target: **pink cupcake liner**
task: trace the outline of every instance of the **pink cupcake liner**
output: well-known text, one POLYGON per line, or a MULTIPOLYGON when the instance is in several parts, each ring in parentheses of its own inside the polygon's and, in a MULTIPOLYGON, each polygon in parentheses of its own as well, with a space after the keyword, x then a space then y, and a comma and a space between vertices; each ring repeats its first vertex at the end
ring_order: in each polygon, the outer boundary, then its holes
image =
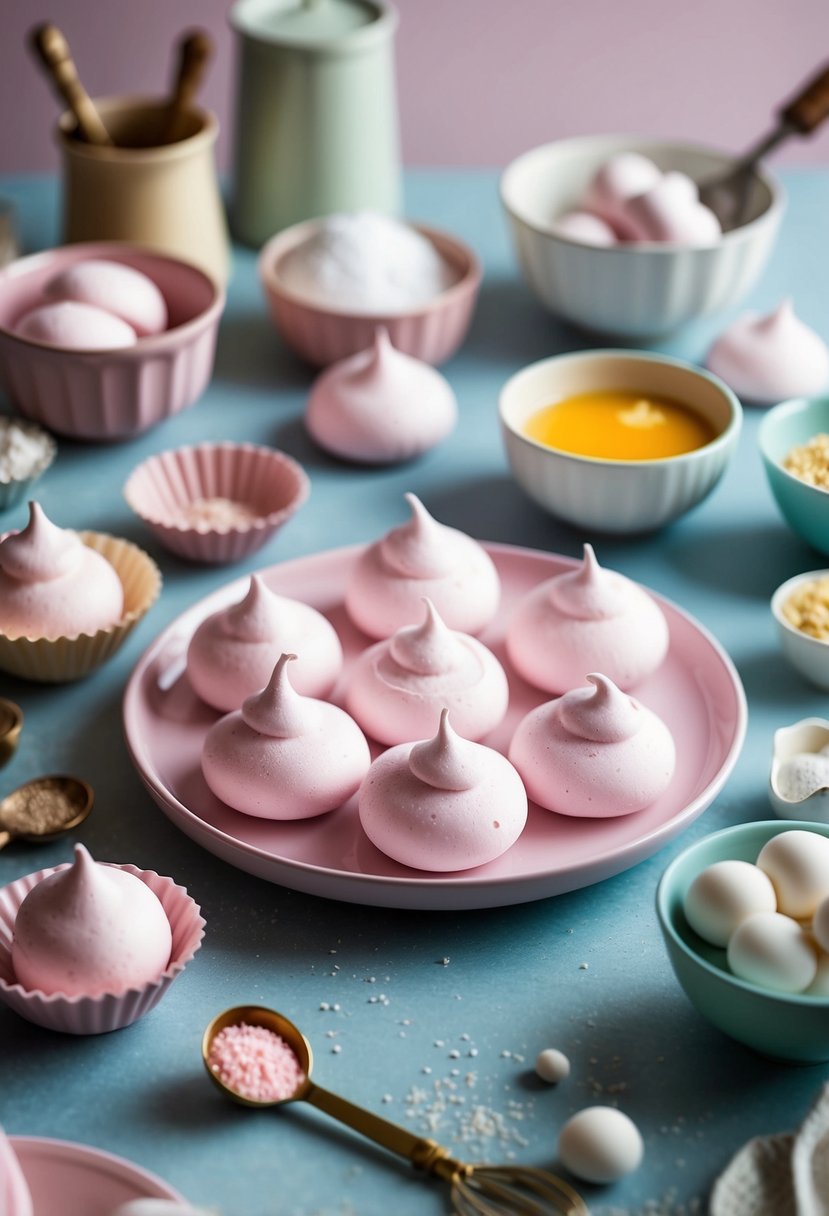
POLYGON ((188 560, 209 563, 235 562, 260 549, 291 517, 310 495, 310 480, 300 464, 279 450, 248 444, 221 443, 201 445, 163 452, 138 465, 123 488, 126 502, 165 547, 188 560), (221 526, 180 522, 180 513, 198 499, 225 498, 251 509, 257 517, 253 520, 221 526))
POLYGON ((170 961, 158 979, 140 987, 94 996, 68 996, 25 989, 16 981, 11 960, 11 947, 17 911, 26 895, 41 879, 68 867, 64 864, 28 875, 0 889, 0 1000, 26 1020, 49 1029, 77 1035, 87 1035, 105 1033, 128 1026, 152 1010, 200 947, 206 923, 200 914, 200 908, 184 889, 171 878, 127 864, 114 866, 141 879, 159 899, 169 920, 172 932, 172 949, 170 961))
POLYGON ((444 362, 459 348, 469 329, 481 280, 480 264, 472 249, 449 235, 426 226, 416 225, 417 230, 427 237, 458 274, 457 282, 424 306, 405 314, 351 314, 310 304, 285 289, 280 279, 280 261, 312 234, 319 221, 307 221, 281 232, 264 246, 259 259, 259 273, 274 325, 289 346, 309 363, 325 366, 370 347, 380 326, 386 327, 394 348, 435 366, 444 362))

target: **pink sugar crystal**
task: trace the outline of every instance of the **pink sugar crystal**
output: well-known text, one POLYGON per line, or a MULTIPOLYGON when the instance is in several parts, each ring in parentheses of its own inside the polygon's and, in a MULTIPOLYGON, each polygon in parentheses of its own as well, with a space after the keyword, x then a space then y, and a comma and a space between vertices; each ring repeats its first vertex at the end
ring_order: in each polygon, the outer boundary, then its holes
POLYGON ((243 1022, 225 1027, 213 1040, 208 1057, 210 1068, 222 1082, 239 1095, 252 1101, 277 1102, 290 1098, 305 1078, 294 1050, 279 1035, 263 1026, 255 1026, 243 1022))

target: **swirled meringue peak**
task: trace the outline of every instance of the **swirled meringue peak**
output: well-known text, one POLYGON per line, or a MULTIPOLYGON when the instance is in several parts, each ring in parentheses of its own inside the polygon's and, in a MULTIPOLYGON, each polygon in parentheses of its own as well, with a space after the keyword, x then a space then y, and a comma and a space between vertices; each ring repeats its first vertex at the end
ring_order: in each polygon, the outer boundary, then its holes
POLYGON ((529 797, 546 809, 575 817, 603 818, 629 814, 651 805, 669 786, 675 767, 675 745, 669 729, 656 714, 622 691, 607 677, 598 673, 586 676, 591 686, 576 688, 557 699, 536 707, 519 723, 509 748, 509 757, 523 779, 529 797))
POLYGON ((11 955, 14 975, 23 988, 53 994, 94 996, 105 992, 117 993, 145 985, 159 978, 170 960, 173 931, 158 896, 137 876, 120 867, 96 863, 82 845, 77 844, 74 863, 43 878, 29 892, 19 907, 14 925, 11 955))
POLYGON ((601 670, 623 689, 632 688, 660 666, 670 645, 667 621, 658 604, 643 588, 620 573, 601 568, 589 543, 585 545, 582 565, 539 584, 520 601, 509 622, 506 637, 507 653, 517 672, 530 683, 544 691, 562 693, 580 684, 586 670, 601 670))
POLYGON ((208 616, 195 630, 187 650, 187 671, 191 685, 198 696, 214 708, 227 711, 239 708, 246 697, 263 688, 270 678, 276 658, 283 652, 294 651, 302 656, 292 667, 292 684, 298 693, 322 698, 330 692, 342 668, 343 661, 342 648, 335 630, 328 620, 313 607, 270 591, 260 576, 252 575, 246 595, 241 600, 208 616))
POLYGON ((457 421, 457 402, 449 383, 435 368, 394 348, 385 327, 378 327, 372 347, 342 360, 325 370, 314 383, 308 400, 305 417, 306 426, 313 439, 322 447, 337 456, 357 462, 385 464, 409 460, 432 448, 450 433, 457 421))
POLYGON ((33 1206, 30 1192, 16 1154, 2 1128, 0 1128, 0 1213, 4 1216, 33 1216, 33 1206))
POLYGON ((347 713, 330 703, 301 695, 292 686, 288 676, 288 665, 296 656, 282 653, 265 688, 245 700, 240 710, 228 714, 213 725, 205 738, 201 759, 203 776, 211 791, 229 806, 248 815, 272 820, 293 820, 309 818, 331 811, 349 799, 357 790, 370 765, 369 747, 359 727, 347 713))
POLYGON ((509 693, 506 674, 492 652, 470 635, 449 629, 430 600, 425 599, 425 614, 420 625, 403 627, 389 639, 374 644, 360 655, 353 666, 346 689, 346 707, 367 734, 382 743, 397 744, 425 737, 436 729, 442 707, 448 707, 460 731, 467 739, 479 739, 497 726, 506 712, 509 693))
POLYGON ((346 587, 345 606, 353 622, 365 633, 374 638, 385 638, 418 617, 422 597, 430 597, 449 627, 472 633, 479 633, 496 615, 500 597, 500 581, 492 560, 480 544, 464 533, 436 521, 413 493, 404 495, 411 510, 411 518, 363 550, 354 565, 346 587))
POLYGON ((527 819, 527 796, 519 776, 512 764, 498 751, 458 736, 449 724, 449 710, 443 708, 435 737, 391 748, 375 760, 360 791, 359 812, 362 827, 378 849, 406 866, 429 871, 462 870, 482 865, 501 855, 519 838, 527 819))
POLYGON ((96 633, 99 629, 112 627, 121 617, 124 609, 123 587, 112 565, 101 554, 83 544, 77 533, 54 526, 37 502, 31 502, 29 522, 22 531, 8 534, 0 543, 0 630, 9 637, 54 638, 96 633))
POLYGON ((723 379, 740 397, 759 404, 773 404, 791 397, 816 395, 823 391, 829 381, 829 351, 823 339, 795 315, 791 300, 785 298, 773 313, 763 316, 750 312, 738 318, 723 332, 710 349, 706 361, 708 369, 723 379))

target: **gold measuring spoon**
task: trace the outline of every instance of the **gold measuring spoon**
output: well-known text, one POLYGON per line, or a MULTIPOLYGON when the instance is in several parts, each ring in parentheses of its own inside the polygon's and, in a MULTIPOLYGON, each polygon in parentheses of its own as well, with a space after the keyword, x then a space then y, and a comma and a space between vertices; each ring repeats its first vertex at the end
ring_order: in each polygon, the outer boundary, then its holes
POLYGON ((34 779, 22 785, 0 801, 0 850, 13 839, 19 837, 34 843, 47 842, 81 824, 87 817, 93 806, 94 794, 90 785, 81 779, 66 775, 52 775, 34 779))
POLYGON ((259 1006, 237 1006, 217 1015, 206 1028, 202 1042, 202 1058, 209 1075, 220 1090, 242 1105, 260 1107, 280 1105, 284 1102, 305 1101, 378 1144, 449 1183, 455 1212, 467 1216, 590 1216, 585 1203, 567 1183, 544 1171, 530 1167, 513 1166, 471 1165, 453 1159, 447 1150, 431 1139, 420 1137, 318 1086, 311 1080, 312 1054, 309 1042, 295 1025, 278 1012, 259 1006), (281 1037, 295 1053, 304 1078, 289 1098, 272 1101, 251 1100, 217 1077, 209 1062, 213 1040, 224 1028, 242 1023, 263 1027, 281 1037))
POLYGON ((23 712, 17 704, 9 700, 0 698, 0 769, 7 764, 12 757, 17 747, 23 723, 23 712))

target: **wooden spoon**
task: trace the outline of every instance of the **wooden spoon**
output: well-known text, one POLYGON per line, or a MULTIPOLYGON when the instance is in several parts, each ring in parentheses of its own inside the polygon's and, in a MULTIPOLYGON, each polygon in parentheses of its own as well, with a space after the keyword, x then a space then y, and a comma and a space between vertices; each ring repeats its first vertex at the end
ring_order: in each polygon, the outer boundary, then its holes
POLYGON ((112 140, 91 99, 81 83, 66 39, 57 27, 48 23, 38 27, 31 32, 31 44, 44 66, 58 93, 75 117, 81 138, 89 143, 99 145, 113 145, 112 140))
POLYGON ((162 131, 161 143, 172 143, 184 137, 188 112, 201 85, 207 64, 213 53, 213 41, 206 31, 195 29, 181 39, 178 49, 178 65, 167 116, 162 131))

